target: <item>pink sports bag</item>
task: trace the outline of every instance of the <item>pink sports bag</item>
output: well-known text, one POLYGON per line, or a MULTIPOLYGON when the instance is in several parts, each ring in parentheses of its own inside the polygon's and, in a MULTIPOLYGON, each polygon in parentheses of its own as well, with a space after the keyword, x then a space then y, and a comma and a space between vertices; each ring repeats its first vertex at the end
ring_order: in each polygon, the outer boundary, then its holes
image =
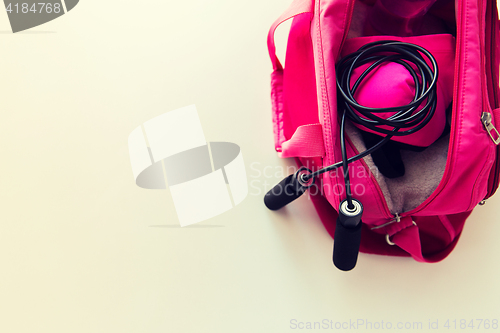
POLYGON ((295 0, 271 27, 267 41, 272 64, 271 91, 275 149, 282 158, 295 157, 299 170, 285 179, 266 195, 265 202, 269 209, 280 209, 304 192, 310 197, 326 229, 334 239, 334 263, 341 270, 350 270, 355 266, 358 251, 374 254, 412 257, 419 262, 436 262, 445 258, 455 247, 467 218, 473 209, 494 194, 499 184, 499 150, 500 136, 495 126, 500 129, 499 88, 499 19, 495 0, 295 0), (275 54, 274 33, 279 24, 293 18, 289 34, 284 68, 275 54), (362 155, 375 145, 378 153, 362 155))

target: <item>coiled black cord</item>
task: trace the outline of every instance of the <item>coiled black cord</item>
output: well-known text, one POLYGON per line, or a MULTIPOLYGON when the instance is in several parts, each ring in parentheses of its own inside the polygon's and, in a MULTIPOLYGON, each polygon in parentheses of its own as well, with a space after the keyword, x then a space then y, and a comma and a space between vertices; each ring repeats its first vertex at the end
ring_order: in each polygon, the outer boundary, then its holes
POLYGON ((429 51, 422 47, 414 44, 388 40, 366 44, 357 51, 341 59, 336 67, 338 99, 339 110, 343 110, 341 125, 340 139, 342 156, 342 161, 321 169, 306 176, 305 180, 333 170, 342 166, 344 176, 348 209, 354 209, 352 198, 348 164, 367 156, 384 145, 394 136, 403 136, 412 134, 420 130, 430 121, 436 110, 437 98, 437 88, 438 68, 436 60, 429 51), (404 106, 381 108, 373 108, 361 105, 356 100, 354 96, 362 81, 373 71, 378 67, 388 62, 393 62, 402 65, 412 76, 415 86, 415 92, 413 100, 408 104, 404 106), (374 146, 359 154, 348 159, 345 144, 345 124, 346 118, 371 130, 386 135, 383 139, 374 146), (359 67, 368 63, 372 63, 359 77, 351 88, 351 78, 354 70, 359 67), (382 118, 377 115, 378 113, 396 112, 388 118, 382 118), (427 64, 425 57, 431 63, 432 68, 427 64))

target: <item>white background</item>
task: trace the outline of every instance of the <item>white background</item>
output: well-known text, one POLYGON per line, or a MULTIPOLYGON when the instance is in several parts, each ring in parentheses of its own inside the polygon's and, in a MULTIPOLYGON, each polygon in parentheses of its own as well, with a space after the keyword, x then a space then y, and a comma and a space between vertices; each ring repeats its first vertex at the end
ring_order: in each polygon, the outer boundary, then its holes
MULTIPOLYGON (((0 332, 121 332, 295 332, 289 321, 345 321, 361 319, 373 322, 423 322, 425 332, 429 321, 439 320, 441 329, 447 319, 500 319, 499 259, 500 253, 499 194, 474 211, 454 252, 440 264, 419 264, 410 259, 361 254, 356 269, 349 273, 339 272, 331 263, 332 242, 305 196, 279 213, 267 211, 262 202, 264 191, 284 176, 279 168, 294 164, 292 160, 281 160, 274 154, 269 93, 270 64, 266 43, 267 29, 288 5, 288 0, 262 1, 109 1, 83 0, 71 12, 51 22, 20 34, 11 34, 6 13, 0 12, 0 110, 0 332), (169 191, 139 189, 134 183, 127 147, 128 134, 142 123, 165 112, 196 103, 207 141, 230 141, 241 146, 251 186, 248 198, 233 210, 192 227, 180 228, 169 191), (258 176, 265 167, 270 177, 258 176)), ((458 329, 449 331, 491 332, 493 330, 458 329)))

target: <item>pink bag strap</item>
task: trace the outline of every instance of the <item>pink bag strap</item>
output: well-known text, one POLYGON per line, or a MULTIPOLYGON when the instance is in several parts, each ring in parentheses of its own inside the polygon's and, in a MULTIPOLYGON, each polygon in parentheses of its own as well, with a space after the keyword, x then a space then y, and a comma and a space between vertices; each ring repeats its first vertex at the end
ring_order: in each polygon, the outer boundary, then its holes
POLYGON ((267 41, 269 53, 273 66, 273 70, 282 70, 283 68, 279 60, 276 55, 276 50, 274 38, 274 34, 277 27, 282 23, 291 18, 300 14, 307 13, 312 13, 314 8, 314 0, 295 0, 285 12, 275 21, 271 27, 269 32, 267 41))
MULTIPOLYGON (((457 243, 460 236, 460 232, 458 235, 453 234, 453 241, 443 250, 434 254, 427 256, 422 253, 422 248, 418 225, 412 221, 411 217, 406 217, 401 219, 402 226, 397 229, 401 230, 394 230, 387 235, 387 240, 392 245, 396 245, 409 254, 417 261, 422 262, 432 263, 440 261, 449 255, 457 243)), ((446 216, 440 216, 439 219, 446 218, 446 216)), ((418 219, 423 219, 426 217, 421 217, 418 219)), ((465 222, 465 217, 463 222, 465 222)))
MULTIPOLYGON (((455 231, 447 216, 437 216, 441 220, 447 220, 445 227, 453 240, 446 248, 438 252, 428 255, 423 255, 420 235, 418 225, 413 223, 412 217, 406 217, 401 219, 400 223, 393 223, 387 230, 388 234, 386 240, 393 246, 388 248, 386 244, 383 249, 374 237, 370 237, 362 238, 362 252, 389 255, 403 255, 396 249, 399 248, 411 256, 417 261, 421 262, 434 263, 440 261, 449 255, 456 245, 461 234, 461 229, 455 231)), ((317 211, 319 216, 328 232, 333 239, 335 231, 335 222, 338 216, 338 213, 321 193, 311 193, 310 197, 317 211)), ((463 225, 470 212, 454 217, 454 225, 463 225)), ((419 223, 431 219, 435 223, 436 215, 429 217, 419 217, 415 218, 419 223)), ((298 165, 300 166, 304 165, 305 160, 303 158, 298 165)))
POLYGON ((322 124, 315 124, 303 125, 298 127, 292 137, 288 140, 283 142, 278 149, 279 157, 283 158, 294 157, 325 157, 325 150, 323 140, 322 124))

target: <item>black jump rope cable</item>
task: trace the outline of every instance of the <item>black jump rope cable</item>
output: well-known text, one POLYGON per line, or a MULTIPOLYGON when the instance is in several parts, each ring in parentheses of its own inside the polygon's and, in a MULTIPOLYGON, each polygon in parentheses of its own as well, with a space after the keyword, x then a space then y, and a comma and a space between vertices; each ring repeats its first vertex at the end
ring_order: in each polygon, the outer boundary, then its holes
POLYGON ((358 160, 372 153, 380 148, 394 136, 403 136, 410 135, 420 130, 430 121, 436 110, 438 67, 435 59, 429 51, 418 45, 396 41, 387 40, 366 44, 357 51, 342 58, 336 66, 338 101, 338 109, 342 110, 340 138, 342 161, 313 172, 303 166, 295 173, 284 179, 265 195, 264 202, 269 209, 278 210, 299 197, 309 188, 313 185, 316 177, 322 174, 342 167, 343 171, 346 193, 346 199, 341 202, 335 231, 333 259, 335 266, 342 270, 351 270, 356 265, 361 236, 361 216, 364 208, 359 201, 352 198, 348 164, 358 160), (373 108, 361 105, 355 100, 354 96, 361 83, 369 74, 380 66, 391 62, 396 63, 404 67, 412 76, 415 86, 415 92, 413 100, 408 104, 404 106, 381 108, 373 108), (385 135, 382 140, 370 148, 348 159, 345 143, 345 126, 346 118, 353 122, 373 131, 385 135), (351 87, 351 79, 355 68, 371 63, 363 72, 351 87), (389 118, 381 118, 376 114, 394 112, 389 118), (431 64, 432 68, 427 64, 424 55, 431 64), (420 105, 424 105, 419 111, 420 105))

